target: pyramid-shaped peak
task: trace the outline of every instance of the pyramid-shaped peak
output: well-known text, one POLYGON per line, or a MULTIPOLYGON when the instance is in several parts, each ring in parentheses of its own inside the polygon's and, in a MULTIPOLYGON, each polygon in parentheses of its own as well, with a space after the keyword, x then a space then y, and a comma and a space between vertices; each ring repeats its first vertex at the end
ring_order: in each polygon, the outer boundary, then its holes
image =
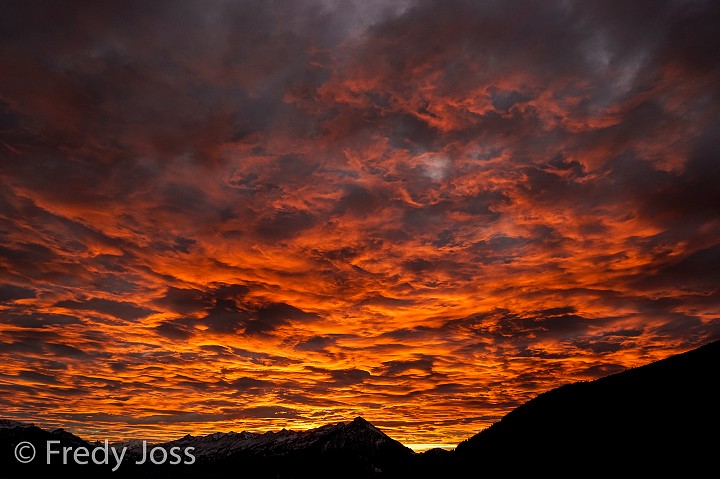
POLYGON ((358 415, 354 420, 347 425, 351 427, 355 428, 372 429, 370 430, 379 431, 376 427, 362 417, 358 415))
POLYGON ((369 434, 376 436, 380 435, 385 437, 386 435, 371 423, 360 416, 357 416, 354 420, 349 423, 344 424, 347 431, 354 431, 358 433, 369 434))
POLYGON ((379 451, 394 451, 403 456, 412 452, 401 444, 388 436, 362 417, 358 416, 350 422, 342 422, 330 427, 322 427, 316 430, 321 435, 316 444, 321 451, 351 451, 364 454, 373 454, 379 451))

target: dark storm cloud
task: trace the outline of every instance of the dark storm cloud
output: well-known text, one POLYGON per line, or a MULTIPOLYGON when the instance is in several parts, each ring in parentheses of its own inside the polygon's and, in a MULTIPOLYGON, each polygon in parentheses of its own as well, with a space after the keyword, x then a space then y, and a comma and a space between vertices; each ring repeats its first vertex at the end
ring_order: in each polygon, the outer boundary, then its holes
POLYGON ((495 108, 500 111, 500 110, 509 111, 514 106, 519 103, 524 103, 533 98, 529 95, 515 90, 503 90, 496 87, 490 87, 489 92, 492 97, 492 103, 495 108))
POLYGON ((19 373, 18 376, 23 379, 29 382, 35 383, 46 384, 60 384, 56 377, 34 371, 24 370, 19 373))
POLYGON ((319 220, 309 212, 302 210, 286 208, 274 211, 268 216, 264 217, 258 222, 257 231, 261 238, 267 241, 272 242, 289 239, 314 226, 319 220))
POLYGON ((345 370, 336 370, 328 371, 331 377, 334 385, 342 387, 357 384, 363 382, 371 377, 371 373, 367 371, 359 369, 349 369, 345 370))
POLYGON ((132 303, 98 298, 92 298, 85 300, 65 300, 58 302, 55 306, 74 310, 87 311, 94 311, 130 321, 136 320, 157 312, 150 309, 140 307, 132 303))
POLYGON ((24 393, 29 395, 36 396, 38 392, 37 390, 31 387, 23 385, 15 384, 10 384, 0 383, 0 390, 1 390, 9 394, 18 393, 24 393))
POLYGON ((674 286, 682 288, 715 291, 720 280, 720 271, 716 267, 720 262, 720 244, 718 244, 695 252, 662 268, 653 275, 647 275, 635 284, 643 286, 674 286))
POLYGON ((28 328, 40 328, 45 326, 58 325, 81 324, 82 320, 77 317, 63 314, 47 313, 34 313, 24 314, 5 312, 0 318, 0 322, 16 326, 28 328))
POLYGON ((378 293, 374 293, 365 298, 361 301, 357 303, 360 306, 370 306, 393 307, 397 308, 410 307, 416 302, 412 300, 402 299, 387 297, 378 293))
POLYGON ((178 313, 184 314, 196 312, 202 310, 205 303, 208 299, 206 293, 202 290, 169 287, 163 297, 153 300, 153 303, 159 307, 165 309, 178 313))
POLYGON ((213 331, 223 333, 234 333, 240 331, 250 334, 265 334, 290 321, 316 318, 316 316, 284 303, 274 303, 259 305, 246 301, 245 296, 252 290, 248 285, 215 283, 207 290, 169 287, 163 296, 152 301, 157 307, 177 313, 192 314, 206 313, 200 321, 189 318, 181 318, 163 322, 155 328, 159 334, 172 339, 187 339, 195 333, 195 325, 205 324, 213 331))
POLYGON ((689 158, 681 172, 663 175, 655 173, 656 181, 649 183, 654 187, 645 197, 641 212, 647 216, 668 224, 672 231, 680 228, 687 229, 700 227, 704 224, 716 220, 720 214, 720 193, 716 186, 720 178, 720 165, 717 159, 717 152, 720 147, 720 122, 715 122, 695 141, 689 158))
MULTIPOLYGON (((57 343, 47 343, 46 347, 49 351, 55 355, 62 357, 77 358, 87 358, 91 356, 91 354, 76 347, 65 344, 57 343)), ((96 355, 101 357, 104 355, 101 353, 96 355)), ((99 346, 97 349, 102 350, 99 346)))
POLYGON ((101 358, 107 355, 102 352, 102 344, 90 341, 73 346, 57 342, 57 334, 41 329, 26 329, 17 331, 5 331, 1 334, 8 342, 0 343, 0 350, 15 353, 19 353, 29 360, 34 360, 33 357, 40 357, 47 359, 54 357, 65 359, 78 359, 101 358), (87 348, 87 352, 79 348, 87 348))
POLYGON ((272 303, 263 306, 253 312, 252 319, 245 324, 245 334, 261 334, 270 332, 278 327, 289 324, 292 321, 310 321, 320 318, 317 314, 307 312, 286 303, 272 303))
POLYGON ((386 205, 387 199, 380 193, 369 189, 361 185, 355 184, 340 185, 343 192, 342 196, 335 206, 335 212, 339 214, 348 214, 363 217, 386 205))
POLYGON ((195 333, 194 328, 194 324, 198 322, 195 320, 173 320, 163 322, 155 328, 158 334, 173 340, 185 340, 191 337, 195 333))
POLYGON ((299 342, 298 342, 295 348, 299 350, 306 351, 322 351, 331 346, 335 345, 336 341, 334 338, 325 336, 314 336, 310 338, 299 342))
POLYGON ((280 302, 257 305, 253 303, 249 303, 234 299, 234 296, 222 296, 214 299, 214 305, 208 309, 208 313, 201 321, 214 331, 226 333, 242 332, 249 335, 268 334, 281 326, 287 325, 294 321, 305 321, 317 319, 318 315, 304 311, 289 304, 280 302))
POLYGON ((425 326, 420 326, 412 328, 404 328, 383 333, 381 336, 391 338, 397 341, 410 341, 426 337, 434 333, 438 329, 425 326))
POLYGON ((432 370, 434 362, 434 359, 429 357, 424 357, 418 359, 406 361, 391 361, 383 362, 383 366, 385 367, 384 374, 391 376, 404 374, 416 370, 421 371, 427 374, 432 374, 432 370))
POLYGON ((483 264, 504 263, 510 263, 516 258, 523 253, 523 248, 531 242, 528 238, 500 236, 496 236, 489 239, 476 242, 470 245, 467 249, 472 255, 476 262, 483 264))
POLYGON ((216 283, 211 285, 212 289, 209 293, 210 297, 216 300, 224 299, 228 300, 237 298, 241 298, 247 294, 250 290, 248 286, 239 284, 216 283))
POLYGON ((211 330, 223 333, 234 333, 244 325, 249 319, 249 314, 238 307, 234 301, 222 299, 217 301, 215 305, 209 310, 207 315, 202 320, 211 330))
POLYGON ((17 299, 32 298, 36 296, 36 291, 32 289, 10 284, 0 284, 0 302, 7 302, 12 301, 17 299))
POLYGON ((312 366, 306 366, 307 370, 313 373, 320 374, 323 379, 317 382, 309 389, 296 384, 290 389, 296 389, 303 392, 299 395, 295 391, 289 392, 301 403, 313 402, 312 396, 319 394, 324 394, 328 391, 334 388, 347 388, 351 387, 362 388, 362 384, 375 377, 369 371, 357 368, 339 369, 329 369, 312 366))
POLYGON ((248 377, 242 377, 231 381, 228 386, 240 393, 249 393, 260 394, 275 386, 272 382, 260 380, 248 377))
POLYGON ((57 258, 56 254, 51 249, 36 243, 25 243, 13 248, 0 246, 0 253, 5 261, 11 264, 13 270, 32 277, 37 278, 42 277, 45 264, 52 264, 57 258))
POLYGON ((535 322, 541 326, 546 331, 548 335, 563 337, 564 336, 575 336, 580 335, 588 329, 589 325, 589 321, 584 317, 574 314, 564 314, 562 315, 557 315, 543 316, 535 318, 535 322))

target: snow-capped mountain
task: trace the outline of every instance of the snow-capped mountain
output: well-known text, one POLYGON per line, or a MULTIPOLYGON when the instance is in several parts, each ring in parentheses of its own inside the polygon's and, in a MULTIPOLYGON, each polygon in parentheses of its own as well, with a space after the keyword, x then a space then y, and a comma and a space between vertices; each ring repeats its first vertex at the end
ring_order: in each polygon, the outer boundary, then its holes
MULTIPOLYGON (((389 437, 362 417, 357 417, 352 421, 326 425, 305 431, 282 430, 263 433, 241 432, 218 433, 202 436, 187 435, 182 438, 159 445, 167 448, 176 447, 194 447, 194 453, 197 457, 211 460, 226 457, 239 452, 264 455, 282 455, 297 451, 310 450, 319 452, 350 451, 365 455, 380 452, 394 452, 402 454, 413 454, 411 450, 389 437)), ((142 444, 134 442, 129 445, 128 453, 140 454, 142 444)))

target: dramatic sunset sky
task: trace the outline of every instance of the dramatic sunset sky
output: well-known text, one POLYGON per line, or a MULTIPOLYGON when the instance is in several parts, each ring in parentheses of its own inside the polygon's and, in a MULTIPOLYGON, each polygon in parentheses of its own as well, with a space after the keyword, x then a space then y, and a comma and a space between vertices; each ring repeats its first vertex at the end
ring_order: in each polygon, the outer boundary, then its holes
POLYGON ((568 382, 592 379, 695 347, 720 337, 720 7, 719 1, 457 1, 391 0, 30 2, 1 1, 0 22, 0 417, 70 430, 89 439, 168 438, 219 431, 303 429, 362 416, 405 444, 457 444, 539 393, 568 382))

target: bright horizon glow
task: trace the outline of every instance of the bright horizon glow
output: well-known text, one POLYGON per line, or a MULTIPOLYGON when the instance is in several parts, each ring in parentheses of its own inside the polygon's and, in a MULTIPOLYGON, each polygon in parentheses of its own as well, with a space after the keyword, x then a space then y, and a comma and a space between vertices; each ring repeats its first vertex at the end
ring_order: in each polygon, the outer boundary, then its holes
POLYGON ((407 447, 413 450, 414 452, 419 453, 425 452, 432 449, 438 448, 450 451, 455 449, 458 444, 441 444, 433 443, 435 444, 412 443, 404 444, 407 447))

